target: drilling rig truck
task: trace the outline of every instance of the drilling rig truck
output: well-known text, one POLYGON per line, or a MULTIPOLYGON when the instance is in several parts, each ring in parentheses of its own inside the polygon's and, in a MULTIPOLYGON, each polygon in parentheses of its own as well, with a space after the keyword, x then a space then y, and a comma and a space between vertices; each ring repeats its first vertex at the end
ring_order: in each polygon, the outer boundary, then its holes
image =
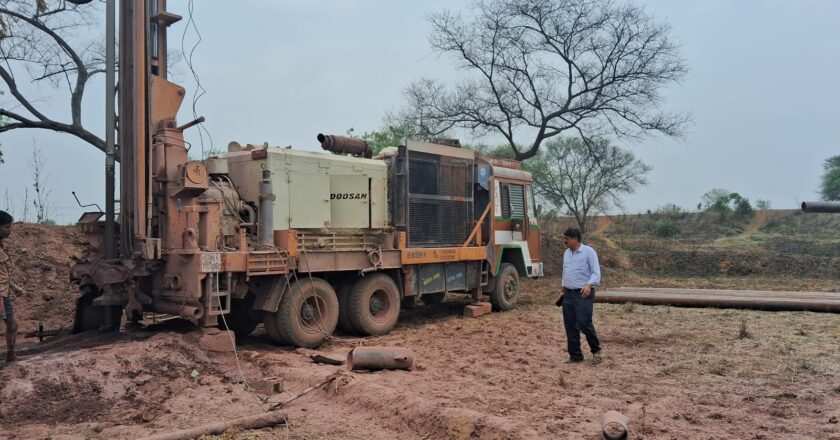
POLYGON ((363 335, 385 335, 395 326, 402 302, 440 303, 448 291, 470 294, 476 302, 488 294, 493 310, 504 311, 516 307, 520 278, 543 276, 531 175, 515 161, 485 157, 450 140, 410 140, 375 155, 364 140, 341 136, 316 136, 325 153, 230 142, 227 153, 201 160, 190 160, 183 133, 202 119, 180 125, 175 120, 186 89, 167 80, 166 28, 181 18, 165 10, 165 0, 121 0, 118 105, 118 154, 120 165, 120 209, 118 224, 111 204, 104 212, 85 213, 77 223, 88 243, 86 255, 78 260, 70 275, 79 288, 74 331, 118 326, 122 317, 138 321, 145 311, 180 316, 203 326, 226 325, 239 336, 249 334, 262 321, 268 336, 279 344, 317 347, 338 328, 345 332, 363 335))

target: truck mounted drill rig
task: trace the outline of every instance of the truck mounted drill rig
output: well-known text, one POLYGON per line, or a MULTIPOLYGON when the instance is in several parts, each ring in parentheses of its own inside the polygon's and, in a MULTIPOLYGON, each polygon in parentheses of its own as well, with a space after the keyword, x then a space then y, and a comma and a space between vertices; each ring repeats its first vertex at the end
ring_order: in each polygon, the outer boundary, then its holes
POLYGON ((337 328, 360 335, 384 335, 395 326, 402 301, 440 302, 448 291, 471 294, 476 302, 486 293, 496 311, 516 307, 520 277, 541 277, 540 232, 536 219, 531 176, 514 161, 484 157, 449 140, 407 141, 374 157, 365 141, 341 136, 317 136, 327 154, 230 142, 227 153, 204 160, 189 160, 183 132, 202 120, 178 126, 176 116, 186 90, 166 79, 166 28, 181 18, 167 11, 165 0, 120 0, 119 116, 120 200, 119 228, 113 226, 113 210, 84 214, 78 224, 89 242, 87 254, 77 262, 70 275, 80 288, 74 331, 118 326, 122 316, 135 321, 146 311, 181 316, 204 326, 218 325, 220 315, 237 335, 248 334, 262 321, 269 336, 280 344, 313 347, 322 343, 337 328))

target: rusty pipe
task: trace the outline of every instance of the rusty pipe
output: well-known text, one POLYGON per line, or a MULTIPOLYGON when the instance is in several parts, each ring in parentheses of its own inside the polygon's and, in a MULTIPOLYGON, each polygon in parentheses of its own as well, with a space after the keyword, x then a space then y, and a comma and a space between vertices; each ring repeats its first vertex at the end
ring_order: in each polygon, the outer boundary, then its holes
POLYGON ((336 153, 345 153, 357 156, 363 156, 367 158, 372 158, 372 150, 367 142, 361 139, 344 136, 332 135, 326 135, 319 133, 316 138, 320 142, 322 149, 336 153))
POLYGON ((198 306, 194 305, 181 304, 165 301, 156 301, 151 304, 151 308, 156 312, 172 315, 176 315, 192 319, 200 319, 204 314, 204 310, 203 306, 199 305, 198 306))
POLYGON ((347 362, 352 370, 374 370, 391 369, 408 370, 412 368, 414 357, 413 352, 409 349, 398 347, 357 347, 350 352, 347 357, 347 362))
POLYGON ((603 437, 608 440, 622 440, 628 438, 628 434, 629 418, 616 411, 608 411, 601 416, 601 426, 603 437))
POLYGON ((662 292, 602 291, 595 296, 595 302, 621 304, 629 302, 647 305, 664 305, 680 307, 708 307, 750 309, 781 311, 807 311, 840 313, 840 298, 803 296, 799 297, 759 297, 746 295, 724 294, 712 291, 707 293, 693 294, 662 292))
POLYGON ((840 213, 840 202, 815 202, 802 202, 801 206, 801 210, 805 212, 814 213, 840 213))

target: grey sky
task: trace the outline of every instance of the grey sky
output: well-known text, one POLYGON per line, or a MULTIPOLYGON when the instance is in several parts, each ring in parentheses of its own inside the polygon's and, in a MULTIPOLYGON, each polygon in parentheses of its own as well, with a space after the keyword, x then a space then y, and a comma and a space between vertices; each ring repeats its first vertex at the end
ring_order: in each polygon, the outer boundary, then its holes
MULTIPOLYGON (((641 212, 671 202, 692 209, 706 190, 720 186, 750 198, 770 200, 774 208, 793 208, 801 201, 815 198, 824 159, 840 153, 840 110, 836 103, 840 90, 836 72, 840 71, 840 33, 836 32, 836 17, 840 16, 840 1, 680 1, 649 0, 641 2, 651 14, 670 23, 691 70, 685 82, 666 91, 666 108, 691 113, 695 121, 685 142, 656 138, 627 145, 652 167, 648 185, 626 199, 626 212, 641 212)), ((198 101, 198 114, 205 116, 216 149, 224 149, 231 140, 317 150, 316 133, 341 133, 352 127, 361 132, 378 128, 385 113, 400 108, 402 89, 412 80, 424 75, 451 81, 457 74, 449 59, 437 57, 428 47, 426 13, 446 8, 465 8, 468 1, 270 1, 251 0, 238 2, 196 1, 194 18, 203 38, 192 60, 207 93, 198 101)), ((24 188, 32 184, 27 164, 34 141, 46 152, 56 221, 72 222, 83 211, 76 206, 69 191, 75 190, 87 202, 103 203, 103 153, 66 135, 32 131, 19 131, 0 135, 6 163, 0 166, 0 198, 7 189, 17 214, 21 215, 24 188)), ((85 120, 102 131, 102 78, 87 91, 85 120)), ((43 87, 36 91, 52 115, 66 115, 60 93, 43 87)), ((186 87, 191 98, 195 86, 184 62, 174 79, 186 87)), ((170 29, 170 49, 179 49, 186 19, 170 29)), ((186 17, 186 1, 169 1, 169 9, 186 17)), ((192 119, 189 99, 178 116, 181 123, 192 119)), ((196 149, 202 148, 196 129, 189 130, 188 139, 196 149)), ((185 47, 189 51, 196 36, 189 31, 185 47)))

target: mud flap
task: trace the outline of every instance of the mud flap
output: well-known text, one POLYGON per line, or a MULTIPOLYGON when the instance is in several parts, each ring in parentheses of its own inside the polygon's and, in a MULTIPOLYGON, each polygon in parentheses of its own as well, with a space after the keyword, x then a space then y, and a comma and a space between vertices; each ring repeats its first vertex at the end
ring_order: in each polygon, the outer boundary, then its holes
POLYGON ((256 311, 265 311, 275 313, 278 309, 283 291, 287 289, 288 282, 286 277, 277 277, 274 282, 270 283, 266 288, 260 289, 255 298, 252 309, 256 311))

